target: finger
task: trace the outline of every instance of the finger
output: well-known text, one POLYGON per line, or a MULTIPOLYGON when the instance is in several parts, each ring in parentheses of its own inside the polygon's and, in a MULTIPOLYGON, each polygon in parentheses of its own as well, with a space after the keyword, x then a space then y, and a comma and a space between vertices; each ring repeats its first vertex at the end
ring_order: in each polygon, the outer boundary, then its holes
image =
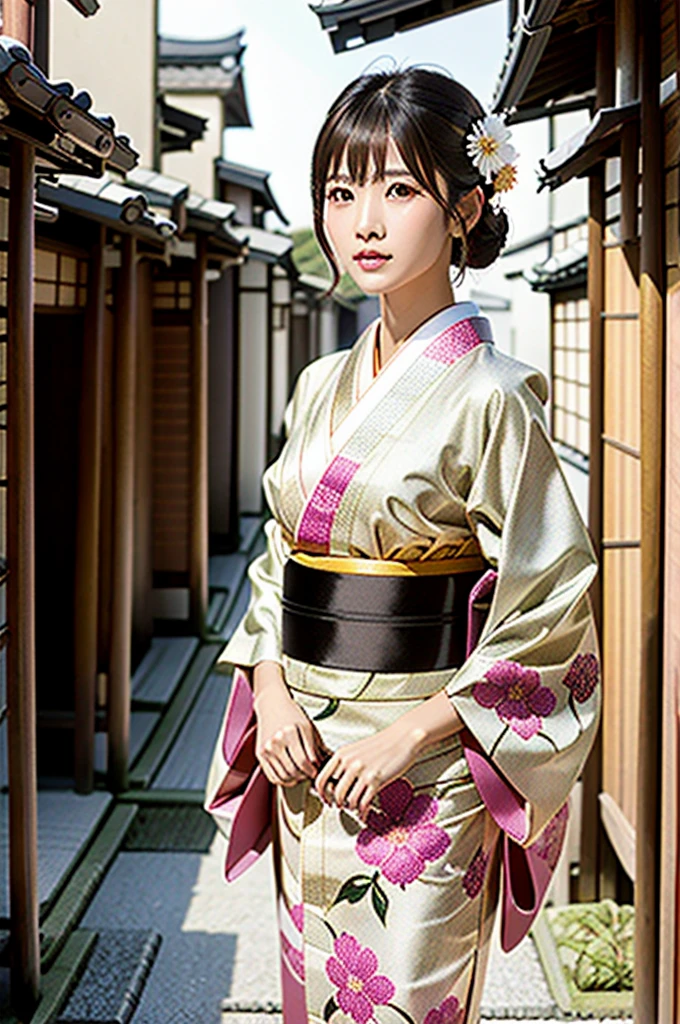
POLYGON ((301 734, 301 730, 298 728, 296 735, 291 741, 288 748, 290 754, 297 768, 307 777, 313 779, 317 774, 316 769, 309 757, 305 748, 301 734))
POLYGON ((350 791, 357 781, 361 766, 356 763, 345 769, 340 777, 335 789, 334 801, 338 807, 342 807, 346 806, 346 802, 350 791))
POLYGON ((369 813, 371 809, 371 805, 375 797, 376 793, 375 785, 369 784, 364 791, 360 798, 357 810, 362 822, 366 823, 369 813))
POLYGON ((346 809, 357 812, 360 801, 366 790, 369 784, 367 780, 360 778, 356 780, 355 784, 350 790, 345 802, 346 809))
POLYGON ((315 777, 319 770, 321 758, 315 747, 313 732, 311 726, 304 725, 298 727, 298 734, 307 761, 311 770, 310 776, 315 777))
POLYGON ((329 785, 330 779, 334 777, 334 772, 339 771, 339 760, 337 755, 332 755, 316 778, 315 782, 315 786, 322 800, 327 803, 331 803, 331 794, 329 785))
POLYGON ((289 749, 287 745, 279 751, 279 759, 283 765, 284 771, 288 780, 293 782, 297 782, 302 778, 306 777, 304 773, 300 769, 289 749))
POLYGON ((265 774, 271 783, 275 785, 283 785, 285 782, 285 774, 282 773, 281 768, 272 755, 264 753, 260 759, 260 763, 265 774))

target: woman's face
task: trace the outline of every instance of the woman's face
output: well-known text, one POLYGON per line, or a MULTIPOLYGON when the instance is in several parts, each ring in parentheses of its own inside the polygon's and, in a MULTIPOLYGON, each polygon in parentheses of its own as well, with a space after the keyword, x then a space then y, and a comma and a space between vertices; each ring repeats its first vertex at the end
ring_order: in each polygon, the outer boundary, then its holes
MULTIPOLYGON (((445 265, 448 270, 453 223, 431 195, 425 191, 408 170, 393 139, 388 138, 384 178, 374 178, 374 167, 369 166, 365 184, 361 185, 351 182, 344 158, 336 176, 327 180, 324 210, 324 222, 327 234, 339 263, 366 294, 389 293, 425 274, 447 251, 445 265)), ((444 189, 443 180, 437 183, 444 189)))

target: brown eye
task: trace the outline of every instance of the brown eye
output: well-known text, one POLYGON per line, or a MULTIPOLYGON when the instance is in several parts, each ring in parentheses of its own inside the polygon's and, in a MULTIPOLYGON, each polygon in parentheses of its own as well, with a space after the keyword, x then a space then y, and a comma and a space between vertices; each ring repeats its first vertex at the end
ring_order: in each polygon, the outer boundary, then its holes
POLYGON ((396 182, 390 186, 387 194, 399 199, 407 199, 419 193, 411 186, 403 182, 396 182))
POLYGON ((335 186, 328 191, 326 197, 328 201, 336 203, 343 203, 350 202, 353 198, 353 194, 350 189, 344 188, 340 186, 335 186))

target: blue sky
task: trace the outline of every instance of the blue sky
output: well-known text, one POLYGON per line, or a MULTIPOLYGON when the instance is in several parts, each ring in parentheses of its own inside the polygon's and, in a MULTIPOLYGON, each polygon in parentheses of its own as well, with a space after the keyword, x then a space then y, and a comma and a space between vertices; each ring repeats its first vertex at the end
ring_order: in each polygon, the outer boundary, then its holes
POLYGON ((342 87, 371 65, 383 66, 395 61, 397 65, 426 64, 445 68, 474 92, 484 105, 489 105, 505 52, 506 40, 506 7, 505 0, 336 56, 327 36, 304 0, 164 0, 160 0, 160 33, 189 38, 219 37, 245 27, 245 83, 253 129, 229 129, 225 134, 225 157, 271 171, 271 185, 293 228, 311 224, 311 203, 309 197, 309 169, 313 143, 326 111, 342 87))

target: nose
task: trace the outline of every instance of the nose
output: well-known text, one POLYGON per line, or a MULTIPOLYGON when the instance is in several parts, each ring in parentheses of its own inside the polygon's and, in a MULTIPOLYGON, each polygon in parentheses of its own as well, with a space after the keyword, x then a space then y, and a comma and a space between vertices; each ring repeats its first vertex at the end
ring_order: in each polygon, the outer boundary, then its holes
POLYGON ((382 240, 385 236, 385 226, 381 201, 376 191, 370 185, 361 190, 362 194, 356 206, 356 215, 355 232, 357 237, 366 243, 371 239, 382 240))

